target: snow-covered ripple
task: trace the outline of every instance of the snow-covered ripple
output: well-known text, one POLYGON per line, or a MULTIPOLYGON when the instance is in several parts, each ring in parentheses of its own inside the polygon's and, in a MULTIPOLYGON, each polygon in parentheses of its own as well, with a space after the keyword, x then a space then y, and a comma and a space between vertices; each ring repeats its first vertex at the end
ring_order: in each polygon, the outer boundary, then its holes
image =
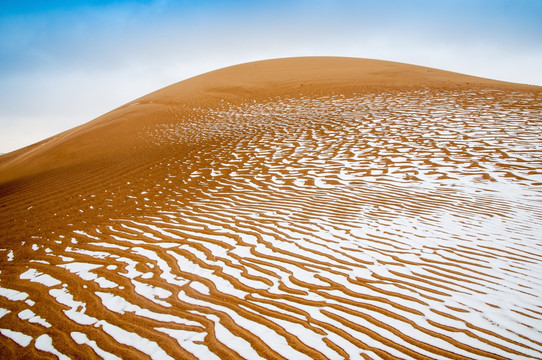
POLYGON ((123 188, 107 190, 111 203, 120 197, 134 206, 131 212, 95 200, 90 206, 104 216, 101 222, 28 240, 22 246, 32 253, 31 260, 18 248, 3 251, 0 296, 2 343, 60 357, 90 356, 107 359, 149 357, 155 359, 203 358, 330 359, 351 358, 474 359, 542 359, 542 113, 541 99, 532 94, 484 90, 468 91, 429 91, 379 92, 364 95, 277 99, 214 110, 195 109, 193 118, 148 128, 145 136, 155 144, 189 143, 191 152, 169 154, 123 188))

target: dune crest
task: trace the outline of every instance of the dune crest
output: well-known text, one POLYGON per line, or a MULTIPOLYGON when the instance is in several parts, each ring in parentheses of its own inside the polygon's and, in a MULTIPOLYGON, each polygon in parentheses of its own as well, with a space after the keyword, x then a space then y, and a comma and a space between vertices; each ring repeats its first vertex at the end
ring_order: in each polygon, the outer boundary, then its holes
POLYGON ((229 359, 234 358, 297 359, 380 358, 519 359, 542 358, 542 296, 542 170, 541 88, 506 83, 405 64, 353 58, 291 58, 249 63, 218 70, 177 83, 129 103, 86 124, 0 158, 0 355, 11 358, 76 358, 229 359))
POLYGON ((131 156, 132 150, 137 150, 141 140, 133 130, 155 122, 176 122, 180 116, 190 116, 195 107, 215 108, 223 106, 224 102, 235 104, 253 100, 259 101, 278 96, 315 96, 332 93, 350 94, 379 89, 392 89, 425 87, 445 89, 456 88, 482 88, 523 89, 540 90, 534 86, 507 83, 430 68, 393 62, 367 59, 326 57, 307 57, 261 61, 224 68, 185 80, 152 93, 120 107, 88 123, 31 146, 0 157, 0 182, 57 168, 109 157, 131 156), (178 117, 171 120, 171 113, 175 113, 178 117))

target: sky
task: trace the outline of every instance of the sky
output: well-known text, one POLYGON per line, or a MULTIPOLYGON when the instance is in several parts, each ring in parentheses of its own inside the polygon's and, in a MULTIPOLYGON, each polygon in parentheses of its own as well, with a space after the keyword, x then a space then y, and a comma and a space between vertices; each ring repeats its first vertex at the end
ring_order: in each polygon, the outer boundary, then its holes
POLYGON ((272 58, 299 56, 346 56, 389 60, 427 66, 506 81, 542 85, 542 0, 258 0, 215 1, 211 0, 150 0, 146 1, 110 0, 0 0, 0 154, 12 151, 89 121, 126 103, 165 86, 202 73, 235 64, 272 58))

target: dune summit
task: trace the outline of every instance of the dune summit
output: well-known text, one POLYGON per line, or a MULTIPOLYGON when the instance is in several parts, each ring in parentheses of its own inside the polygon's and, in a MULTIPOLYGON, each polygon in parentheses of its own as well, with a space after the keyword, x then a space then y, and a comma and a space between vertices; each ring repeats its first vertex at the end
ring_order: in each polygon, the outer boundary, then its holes
POLYGON ((0 353, 4 358, 205 359, 229 358, 304 359, 380 358, 519 359, 542 358, 542 158, 542 88, 495 81, 413 65, 354 58, 311 57, 262 61, 234 66, 197 76, 144 96, 90 122, 23 149, 0 156, 0 353))
POLYGON ((277 96, 287 97, 316 96, 336 93, 344 95, 358 93, 373 89, 398 89, 428 87, 446 89, 465 88, 532 89, 537 91, 538 87, 505 83, 429 68, 385 61, 352 58, 311 57, 270 60, 238 65, 204 74, 175 84, 131 102, 89 123, 42 142, 12 153, 0 159, 0 180, 7 180, 56 168, 81 164, 97 158, 102 161, 106 158, 113 160, 140 146, 146 140, 139 135, 135 129, 158 123, 178 123, 194 113, 195 108, 222 108, 228 103, 237 104, 249 101, 264 101, 277 96))

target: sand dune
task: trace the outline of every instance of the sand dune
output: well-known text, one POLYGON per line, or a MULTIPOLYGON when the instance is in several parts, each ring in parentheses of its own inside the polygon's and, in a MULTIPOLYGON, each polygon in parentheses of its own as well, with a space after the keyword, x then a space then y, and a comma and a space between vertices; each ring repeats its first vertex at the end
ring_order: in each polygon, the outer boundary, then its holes
POLYGON ((26 148, 0 156, 0 354, 8 358, 172 358, 367 359, 388 358, 513 359, 542 358, 542 165, 541 88, 507 83, 406 64, 363 59, 319 57, 270 60, 229 67, 188 79, 133 101, 93 121, 26 148))

